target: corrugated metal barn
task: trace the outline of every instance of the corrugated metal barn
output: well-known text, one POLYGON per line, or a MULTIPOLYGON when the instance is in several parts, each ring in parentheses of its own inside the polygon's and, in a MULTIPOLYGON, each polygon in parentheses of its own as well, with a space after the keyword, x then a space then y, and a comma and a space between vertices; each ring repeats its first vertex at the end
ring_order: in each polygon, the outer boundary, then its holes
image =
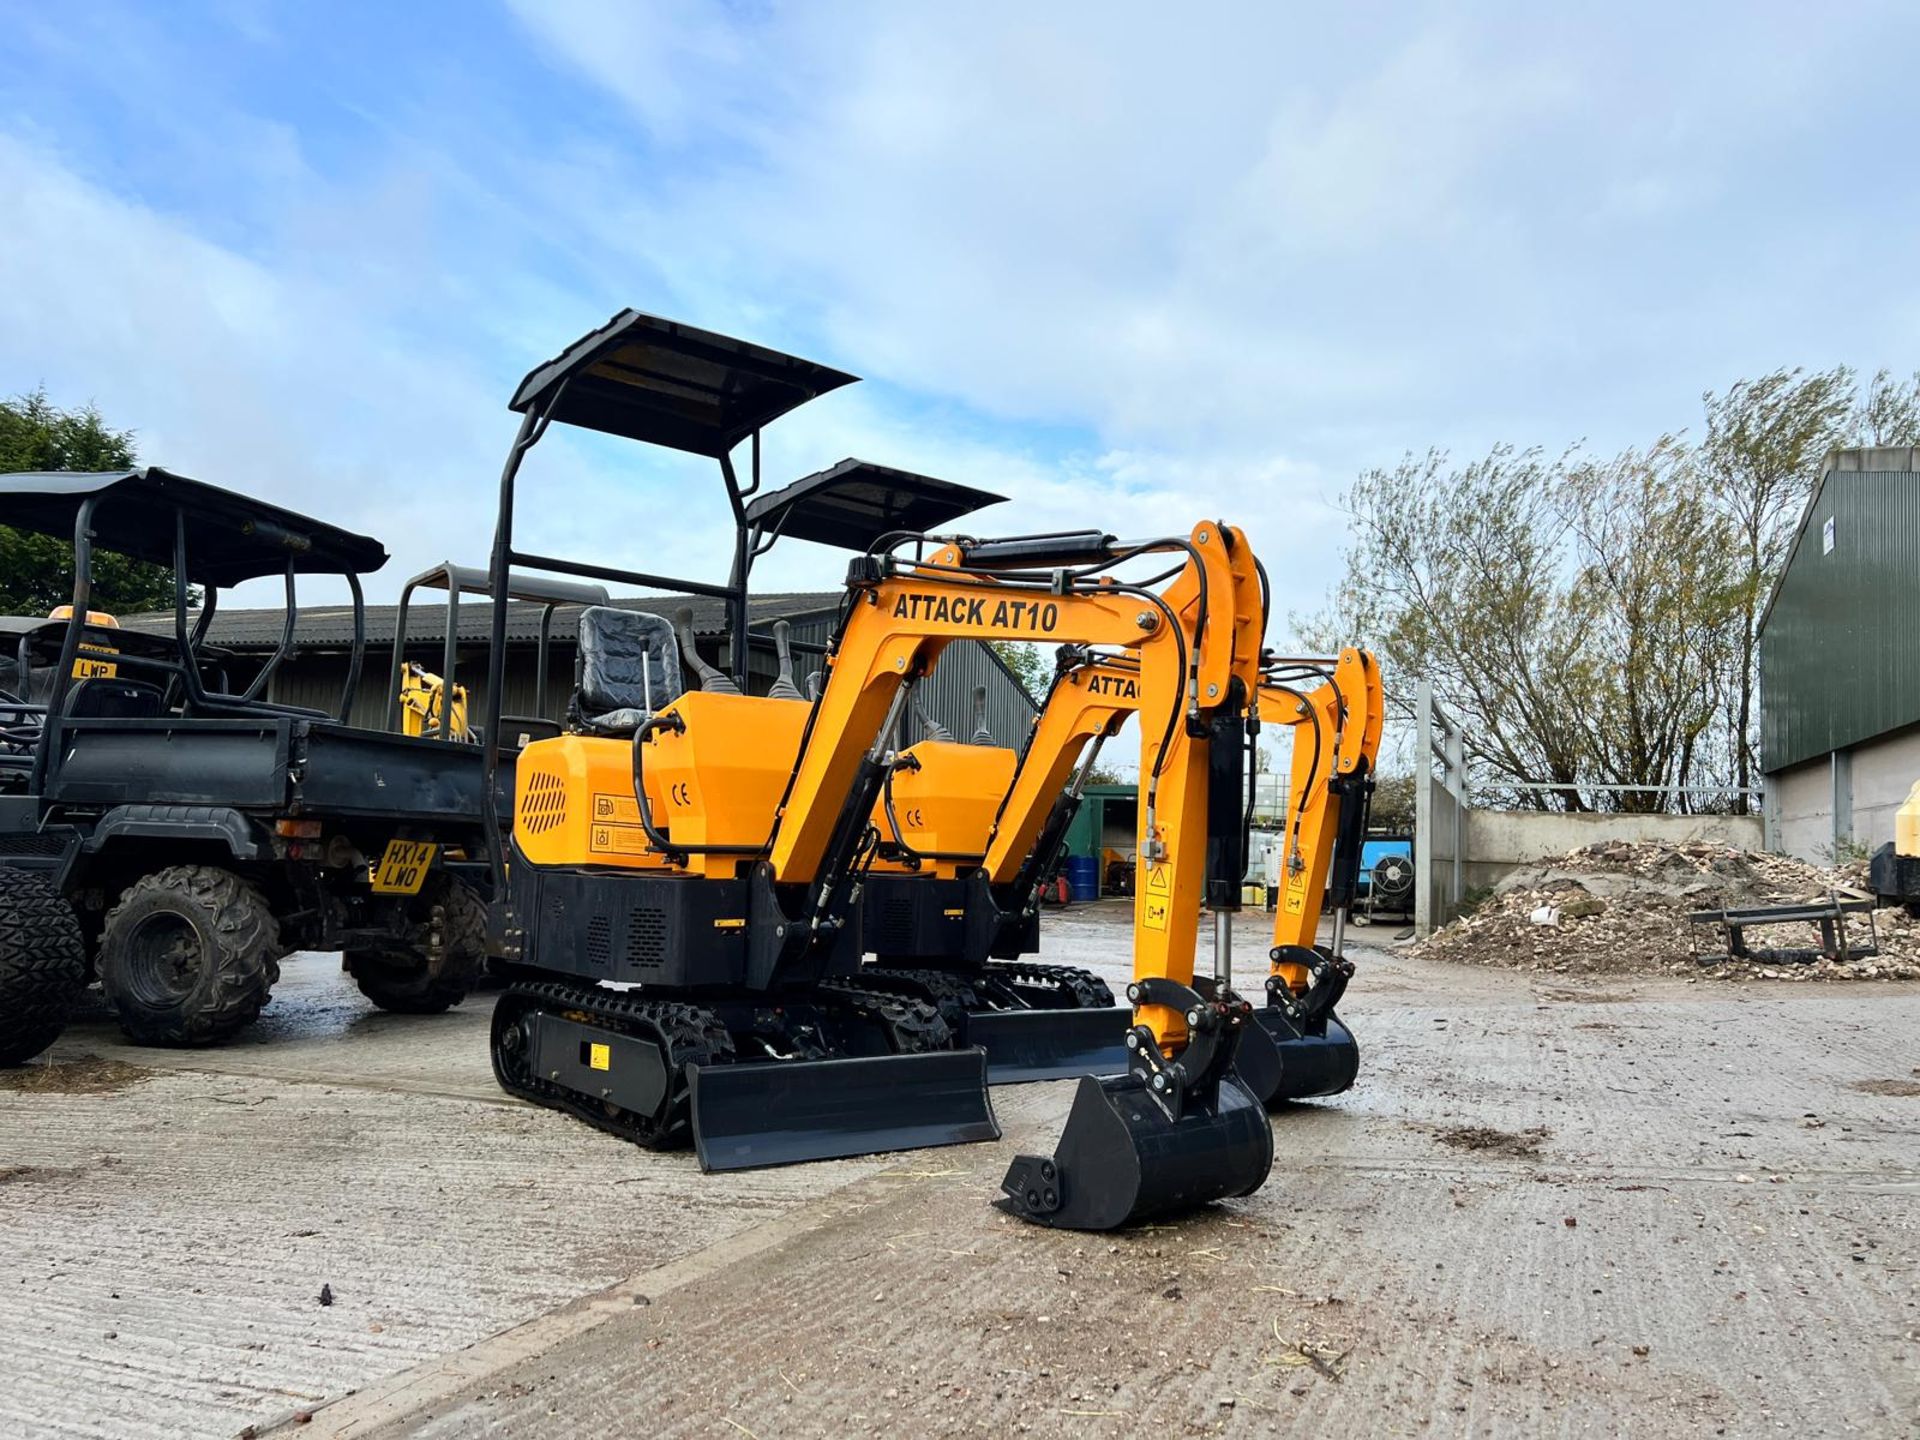
POLYGON ((1860 847, 1869 851, 1892 838, 1894 811, 1920 776, 1920 447, 1877 447, 1832 452, 1762 620, 1759 645, 1761 733, 1769 846, 1809 859, 1825 860, 1860 847))
MULTIPOLYGON (((952 644, 917 698, 920 710, 964 741, 974 733, 973 691, 986 687, 986 725, 997 743, 1018 748, 1027 735, 1037 705, 998 656, 979 642, 962 641, 952 644)), ((509 607, 508 658, 504 713, 563 720, 572 687, 580 606, 560 605, 552 615, 549 675, 544 703, 537 703, 538 653, 543 606, 516 602, 509 607)), ((294 650, 270 680, 268 699, 332 711, 338 706, 347 674, 352 622, 350 607, 329 605, 300 611, 294 650)), ((749 689, 764 694, 776 674, 776 657, 765 637, 778 619, 790 624, 796 680, 803 692, 831 634, 842 591, 754 595, 750 601, 749 689)), ((386 728, 398 606, 369 605, 366 610, 366 657, 350 715, 351 723, 371 728, 386 728)), ((701 596, 654 595, 614 599, 613 605, 673 617, 688 610, 702 658, 724 672, 729 669, 725 601, 701 596)), ((244 683, 249 659, 270 655, 282 636, 284 610, 216 611, 207 643, 234 652, 244 683)), ((457 682, 468 689, 471 715, 478 717, 484 704, 491 601, 470 598, 458 605, 457 682)), ((415 603, 409 608, 405 657, 437 673, 442 669, 448 612, 445 605, 415 603)), ((127 627, 171 633, 170 614, 122 618, 127 627)), ((909 722, 908 741, 919 738, 923 728, 917 719, 909 722)))

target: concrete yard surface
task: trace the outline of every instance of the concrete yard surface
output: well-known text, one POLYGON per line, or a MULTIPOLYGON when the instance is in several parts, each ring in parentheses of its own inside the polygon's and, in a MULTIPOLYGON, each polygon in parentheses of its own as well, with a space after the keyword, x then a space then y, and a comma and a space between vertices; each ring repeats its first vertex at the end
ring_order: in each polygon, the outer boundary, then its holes
MULTIPOLYGON (((427 1022, 373 1015, 318 956, 294 964, 258 1037, 218 1052, 157 1054, 119 1045, 104 1019, 83 1024, 55 1052, 144 1067, 77 1066, 61 1090, 0 1087, 0 1302, 12 1383, 0 1389, 0 1436, 240 1433, 368 1437, 896 1434, 1908 1435, 1920 1428, 1920 985, 1713 985, 1652 978, 1595 986, 1548 975, 1449 967, 1364 948, 1345 1013, 1363 1044, 1362 1082, 1347 1096, 1275 1115, 1278 1160, 1264 1190, 1183 1221, 1114 1235, 1056 1233, 1015 1222, 987 1204, 1014 1153, 1052 1148, 1072 1085, 996 1090, 1004 1142, 706 1178, 686 1155, 650 1155, 497 1094, 484 1059, 485 997, 427 1022)), ((1113 967, 1126 945, 1125 913, 1101 907, 1050 918, 1046 957, 1113 967)), ((1245 916, 1240 974, 1258 954, 1259 916, 1245 916)))

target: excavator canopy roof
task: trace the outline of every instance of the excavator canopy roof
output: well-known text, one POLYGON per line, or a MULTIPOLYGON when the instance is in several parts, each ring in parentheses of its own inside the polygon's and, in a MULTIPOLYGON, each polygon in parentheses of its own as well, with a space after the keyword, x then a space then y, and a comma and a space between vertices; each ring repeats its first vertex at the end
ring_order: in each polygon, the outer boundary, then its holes
POLYGON ((959 517, 1004 500, 1005 496, 953 482, 850 458, 748 502, 745 514, 747 524, 763 534, 777 534, 856 551, 866 551, 881 537, 894 531, 931 532, 959 517))
POLYGON ((176 512, 185 520, 189 581, 220 587, 284 572, 291 558, 298 573, 363 574, 379 570, 389 557, 378 541, 274 505, 154 467, 106 472, 31 472, 0 474, 0 524, 70 540, 83 503, 98 498, 92 529, 98 545, 120 554, 170 567, 174 559, 176 512))
POLYGON ((857 380, 854 375, 751 343, 628 309, 525 376, 509 405, 516 413, 539 409, 560 422, 704 456, 723 457, 751 433, 803 403, 857 380))

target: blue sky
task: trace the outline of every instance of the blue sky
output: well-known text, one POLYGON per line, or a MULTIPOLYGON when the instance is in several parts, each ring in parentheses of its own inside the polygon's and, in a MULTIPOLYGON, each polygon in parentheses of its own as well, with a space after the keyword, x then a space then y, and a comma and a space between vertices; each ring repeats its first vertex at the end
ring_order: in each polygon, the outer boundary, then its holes
MULTIPOLYGON (((396 554, 375 595, 434 560, 480 561, 517 378, 625 304, 792 349, 867 376, 768 434, 769 474, 783 480, 856 453, 1014 494, 981 530, 1099 524, 1135 536, 1219 514, 1249 526, 1276 579, 1281 610, 1314 605, 1339 565, 1338 496, 1355 471, 1436 444, 1471 453, 1499 441, 1612 448, 1697 423, 1699 392, 1782 364, 1920 367, 1920 203, 1910 95, 1920 16, 1912 5, 1284 6, 519 3, 0 5, 0 392, 46 389, 138 429, 144 458, 379 534, 396 554)), ((717 574, 725 562, 724 509, 705 469, 601 442, 543 445, 528 479, 528 547, 717 574)), ((791 543, 766 561, 767 586, 831 586, 840 557, 791 543)))

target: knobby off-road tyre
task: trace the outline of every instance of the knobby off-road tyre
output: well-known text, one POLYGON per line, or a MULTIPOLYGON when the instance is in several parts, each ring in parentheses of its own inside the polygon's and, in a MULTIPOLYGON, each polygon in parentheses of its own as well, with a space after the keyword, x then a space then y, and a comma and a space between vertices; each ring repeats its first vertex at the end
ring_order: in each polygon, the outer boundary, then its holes
POLYGON ((103 991, 128 1035, 142 1045, 201 1046, 219 1043, 254 1021, 278 978, 279 925, 262 893, 240 877, 214 866, 187 865, 168 868, 136 880, 106 917, 97 961, 103 991))
POLYGON ((44 875, 33 871, 0 868, 0 1067, 18 1066, 43 1051, 59 1037, 87 983, 86 943, 76 912, 44 875))
POLYGON ((461 1002, 480 981, 486 958, 486 906, 474 890, 458 880, 445 879, 432 899, 441 908, 443 957, 438 971, 432 968, 428 954, 414 950, 376 951, 348 951, 344 963, 362 993, 377 1007, 391 1013, 420 1015, 439 1013, 461 1002))

